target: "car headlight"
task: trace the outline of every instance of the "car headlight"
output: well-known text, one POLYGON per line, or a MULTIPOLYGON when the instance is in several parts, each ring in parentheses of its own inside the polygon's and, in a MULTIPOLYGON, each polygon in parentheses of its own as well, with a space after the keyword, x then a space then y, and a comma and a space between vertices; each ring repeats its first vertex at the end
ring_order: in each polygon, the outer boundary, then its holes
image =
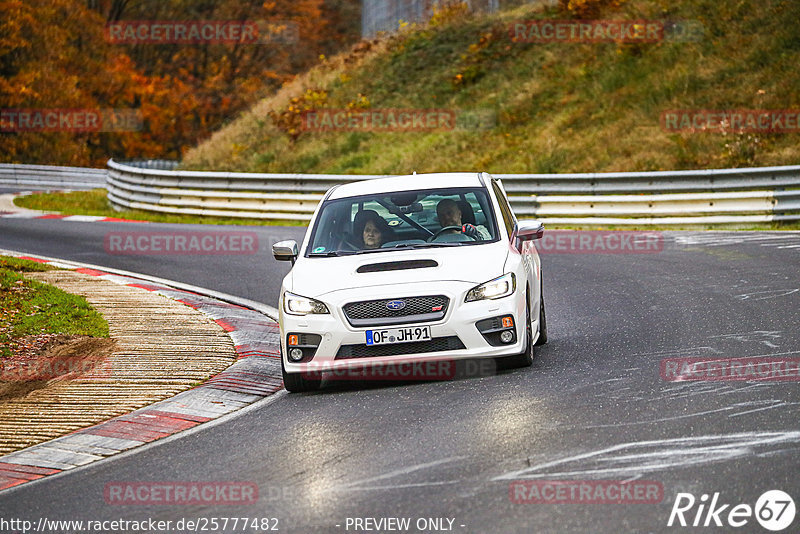
POLYGON ((304 297, 288 292, 284 293, 284 311, 289 314, 294 315, 321 314, 328 314, 329 310, 325 304, 317 300, 304 297))
POLYGON ((506 274, 477 286, 468 291, 465 298, 465 302, 475 301, 489 299, 496 299, 508 296, 514 293, 516 286, 515 276, 512 272, 506 274))

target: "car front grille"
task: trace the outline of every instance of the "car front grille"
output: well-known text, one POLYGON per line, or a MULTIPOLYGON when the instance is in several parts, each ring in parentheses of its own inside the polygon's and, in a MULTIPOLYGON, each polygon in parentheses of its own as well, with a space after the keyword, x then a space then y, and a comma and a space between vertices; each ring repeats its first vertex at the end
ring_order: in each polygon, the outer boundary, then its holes
POLYGON ((419 322, 429 322, 444 319, 450 300, 444 295, 435 296, 421 296, 353 302, 346 304, 343 308, 345 316, 350 324, 357 327, 368 326, 381 326, 419 322), (405 305, 403 309, 395 310, 387 308, 388 303, 402 300, 405 305))
POLYGON ((456 336, 450 336, 448 337, 441 337, 426 341, 407 343, 368 346, 360 344, 354 345, 342 345, 336 354, 335 359, 350 359, 402 355, 446 351, 459 350, 465 349, 463 342, 456 336))

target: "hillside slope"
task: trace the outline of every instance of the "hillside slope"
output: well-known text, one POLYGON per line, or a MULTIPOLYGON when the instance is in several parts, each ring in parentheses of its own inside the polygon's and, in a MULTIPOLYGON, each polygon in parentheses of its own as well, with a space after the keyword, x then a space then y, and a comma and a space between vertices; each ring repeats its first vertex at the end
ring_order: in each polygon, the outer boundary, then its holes
POLYGON ((620 7, 598 10, 593 19, 692 21, 701 23, 705 34, 693 41, 665 40, 652 43, 580 42, 514 43, 508 29, 513 22, 537 19, 564 19, 577 16, 559 9, 527 5, 489 17, 469 17, 459 13, 445 13, 424 28, 407 28, 399 35, 357 45, 350 53, 329 59, 260 103, 185 155, 184 168, 268 172, 370 173, 393 174, 412 172, 471 170, 512 173, 632 171, 795 164, 800 162, 800 133, 667 132, 660 123, 663 111, 678 109, 756 109, 783 110, 800 108, 800 35, 794 25, 800 18, 800 2, 793 0, 699 0, 677 3, 666 0, 629 0, 620 7), (303 108, 400 109, 454 110, 460 119, 481 117, 483 127, 466 126, 447 131, 425 132, 304 131, 291 136, 303 108))

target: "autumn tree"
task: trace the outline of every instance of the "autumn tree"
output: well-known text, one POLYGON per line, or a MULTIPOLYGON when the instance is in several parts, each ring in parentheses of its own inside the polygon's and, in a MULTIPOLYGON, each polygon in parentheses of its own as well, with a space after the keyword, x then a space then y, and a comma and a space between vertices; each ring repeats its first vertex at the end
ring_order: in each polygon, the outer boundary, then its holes
POLYGON ((180 158, 182 151, 221 126, 227 120, 314 63, 322 53, 328 54, 358 38, 358 23, 347 25, 342 17, 354 17, 358 14, 346 0, 234 0, 175 0, 168 2, 153 0, 0 0, 0 109, 53 109, 64 108, 136 110, 143 122, 139 132, 21 132, 0 129, 0 155, 1 161, 79 165, 102 165, 107 157, 126 158, 180 158), (298 38, 295 42, 171 44, 116 44, 108 40, 105 30, 108 23, 127 21, 264 21, 296 25, 298 38), (336 26, 328 32, 328 20, 336 26))

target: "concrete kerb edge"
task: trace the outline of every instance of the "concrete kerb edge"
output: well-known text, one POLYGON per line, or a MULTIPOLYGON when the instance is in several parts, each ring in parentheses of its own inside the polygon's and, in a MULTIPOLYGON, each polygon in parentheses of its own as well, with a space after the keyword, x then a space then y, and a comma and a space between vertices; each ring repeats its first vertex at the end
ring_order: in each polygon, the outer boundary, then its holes
POLYGON ((155 292, 202 312, 221 326, 232 339, 239 359, 231 365, 199 386, 129 413, 45 442, 0 457, 0 491, 7 491, 31 482, 90 465, 101 460, 139 452, 151 444, 159 444, 220 423, 230 417, 261 405, 283 391, 280 369, 280 356, 278 346, 277 309, 261 303, 182 283, 127 271, 21 252, 0 249, 0 255, 29 258, 58 267, 74 270, 118 283, 155 292), (140 440, 142 425, 147 425, 147 436, 140 440))
POLYGON ((248 299, 227 294, 179 282, 143 274, 91 264, 66 260, 35 254, 0 249, 0 255, 19 256, 31 257, 62 265, 66 267, 81 268, 89 269, 147 281, 181 290, 208 296, 221 301, 255 310, 267 316, 274 321, 278 320, 278 310, 271 306, 248 299))

